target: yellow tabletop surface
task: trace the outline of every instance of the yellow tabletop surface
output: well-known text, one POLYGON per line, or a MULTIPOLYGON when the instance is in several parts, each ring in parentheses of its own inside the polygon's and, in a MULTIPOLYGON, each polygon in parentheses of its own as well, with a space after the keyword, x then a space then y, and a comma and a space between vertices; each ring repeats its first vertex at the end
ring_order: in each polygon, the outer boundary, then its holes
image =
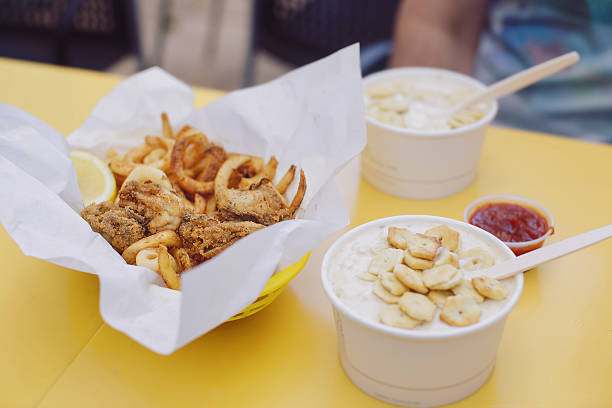
MULTIPOLYGON (((315 249, 305 269, 269 307, 248 318, 224 324, 168 357, 155 354, 103 323, 98 311, 97 277, 26 257, 1 227, 0 240, 4 289, 0 298, 0 407, 160 407, 243 406, 266 407, 336 406, 369 407, 388 406, 356 389, 342 371, 336 352, 336 338, 331 309, 319 281, 321 259, 332 239, 315 249)), ((478 392, 452 407, 611 407, 612 399, 612 239, 526 272, 523 296, 508 318, 493 375, 478 392)), ((546 242, 553 242, 612 222, 612 147, 516 130, 491 127, 487 133, 476 181, 464 191, 445 199, 416 201, 398 198, 380 192, 359 178, 358 162, 353 162, 337 177, 350 210, 352 227, 377 218, 402 214, 429 214, 461 219, 464 207, 479 196, 498 193, 522 194, 544 204, 556 218, 556 233, 546 242)), ((0 103, 10 103, 44 120, 65 135, 81 125, 97 101, 122 79, 114 75, 10 60, 0 58, 0 103)), ((196 88, 195 104, 199 107, 221 96, 221 92, 196 88)))

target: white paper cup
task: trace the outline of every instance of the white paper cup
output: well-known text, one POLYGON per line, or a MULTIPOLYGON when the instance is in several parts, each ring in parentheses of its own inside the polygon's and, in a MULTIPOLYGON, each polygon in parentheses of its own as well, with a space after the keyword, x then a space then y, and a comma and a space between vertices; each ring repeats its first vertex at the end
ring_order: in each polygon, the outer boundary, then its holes
POLYGON ((492 247, 509 259, 515 256, 504 243, 489 233, 469 224, 454 220, 435 216, 405 215, 376 220, 362 225, 344 234, 327 251, 322 264, 322 281, 324 289, 332 304, 337 332, 340 361, 347 375, 357 387, 374 397, 384 401, 404 406, 425 407, 442 405, 462 399, 477 391, 487 379, 492 371, 507 316, 516 304, 522 292, 523 282, 522 274, 515 275, 515 288, 503 308, 493 316, 468 327, 454 327, 446 332, 432 332, 401 329, 366 320, 348 308, 336 295, 328 278, 328 272, 337 252, 345 243, 365 230, 404 223, 421 221, 444 224, 461 232, 471 233, 486 241, 492 247))
MULTIPOLYGON (((368 143, 362 154, 362 172, 366 181, 386 193, 408 198, 427 199, 444 197, 458 192, 466 188, 475 177, 481 149, 487 125, 492 121, 497 112, 497 102, 493 102, 485 115, 475 123, 455 129, 440 131, 421 131, 396 127, 366 116, 367 135, 368 143)), ((456 72, 432 68, 396 68, 375 73, 364 78, 364 86, 383 80, 407 78, 412 75, 435 75, 455 80, 459 83, 472 85, 480 90, 486 88, 484 84, 468 76, 456 72)))

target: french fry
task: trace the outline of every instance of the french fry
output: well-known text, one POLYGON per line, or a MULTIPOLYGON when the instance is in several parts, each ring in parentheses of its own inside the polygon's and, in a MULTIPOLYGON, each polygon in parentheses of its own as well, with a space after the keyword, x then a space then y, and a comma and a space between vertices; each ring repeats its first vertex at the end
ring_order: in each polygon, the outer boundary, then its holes
POLYGON ((292 182, 294 178, 296 169, 296 165, 291 165, 291 166, 285 174, 281 179, 276 186, 276 187, 280 194, 285 194, 289 186, 292 182))
POLYGON ((186 210, 194 210, 195 212, 195 207, 194 203, 187 198, 188 197, 183 196, 182 199, 186 210))
POLYGON ((204 137, 205 139, 205 143, 208 143, 208 140, 204 134, 196 129, 194 129, 190 126, 189 125, 185 125, 175 136, 175 138, 177 141, 182 138, 196 134, 197 134, 204 137))
POLYGON ((206 203, 206 208, 205 213, 210 216, 214 215, 214 214, 216 210, 216 199, 214 195, 210 197, 209 197, 206 203))
POLYGON ((198 213, 202 214, 206 213, 207 204, 207 200, 201 195, 196 193, 194 196, 194 210, 198 213))
POLYGON ((213 181, 219 169, 227 157, 223 148, 216 145, 210 145, 205 151, 203 160, 198 165, 194 166, 194 169, 201 167, 201 169, 197 175, 197 180, 203 182, 213 181))
POLYGON ((207 138, 198 137, 195 141, 186 147, 183 157, 183 163, 185 168, 189 169, 195 166, 199 162, 203 159, 204 152, 208 144, 207 138))
POLYGON ((153 136, 148 135, 146 136, 145 137, 145 144, 150 146, 153 148, 163 148, 165 147, 161 137, 153 136))
POLYGON ((107 150, 107 154, 106 155, 108 160, 111 160, 115 158, 120 156, 116 151, 115 149, 111 147, 107 150))
POLYGON ((164 137, 150 136, 145 136, 145 144, 153 148, 152 152, 145 156, 142 162, 145 164, 155 167, 164 171, 168 171, 170 164, 170 157, 174 144, 174 139, 164 137))
POLYGON ((180 290, 180 279, 175 268, 173 268, 171 263, 170 258, 167 247, 164 245, 159 245, 159 272, 162 278, 166 284, 168 288, 176 290, 180 290))
POLYGON ((184 173, 186 177, 194 178, 196 175, 195 171, 192 169, 186 169, 185 168, 184 173))
POLYGON ((200 179, 200 176, 202 176, 203 170, 209 165, 210 157, 206 156, 203 156, 194 166, 190 168, 185 170, 185 174, 190 174, 186 171, 189 170, 191 177, 198 179, 200 181, 206 181, 208 180, 200 179))
POLYGON ((166 154, 167 153, 165 149, 161 148, 155 148, 155 149, 151 151, 148 155, 144 157, 143 162, 145 164, 149 164, 154 163, 163 158, 166 154))
POLYGON ((179 248, 171 248, 170 252, 177 262, 179 266, 179 271, 181 272, 189 269, 193 266, 190 258, 185 248, 181 247, 179 248))

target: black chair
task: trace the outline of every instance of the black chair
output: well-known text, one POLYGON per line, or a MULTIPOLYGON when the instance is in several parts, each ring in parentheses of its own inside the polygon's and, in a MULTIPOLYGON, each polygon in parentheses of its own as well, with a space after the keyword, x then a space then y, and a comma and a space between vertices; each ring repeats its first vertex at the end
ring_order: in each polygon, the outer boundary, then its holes
POLYGON ((399 0, 254 0, 252 12, 252 29, 251 42, 246 58, 243 81, 244 86, 252 85, 254 78, 254 62, 257 52, 264 51, 293 66, 300 66, 323 57, 355 42, 361 42, 361 67, 364 75, 384 68, 392 49, 391 39, 394 19, 399 0))
POLYGON ((138 22, 133 1, 113 0, 0 0, 0 56, 64 65, 100 70, 105 69, 125 55, 134 55, 138 58, 141 68, 144 64, 139 44, 138 31, 138 22))

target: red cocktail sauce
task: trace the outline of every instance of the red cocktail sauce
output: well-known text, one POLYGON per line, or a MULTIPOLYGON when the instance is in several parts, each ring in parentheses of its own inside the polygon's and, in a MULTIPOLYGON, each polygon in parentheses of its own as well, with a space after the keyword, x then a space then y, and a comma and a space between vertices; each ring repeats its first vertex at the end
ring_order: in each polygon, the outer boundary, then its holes
POLYGON ((524 207, 517 204, 500 202, 498 203, 487 203, 477 208, 472 214, 469 220, 470 224, 474 225, 489 232, 505 242, 521 242, 530 241, 539 238, 549 230, 549 226, 546 218, 530 208, 524 207))

